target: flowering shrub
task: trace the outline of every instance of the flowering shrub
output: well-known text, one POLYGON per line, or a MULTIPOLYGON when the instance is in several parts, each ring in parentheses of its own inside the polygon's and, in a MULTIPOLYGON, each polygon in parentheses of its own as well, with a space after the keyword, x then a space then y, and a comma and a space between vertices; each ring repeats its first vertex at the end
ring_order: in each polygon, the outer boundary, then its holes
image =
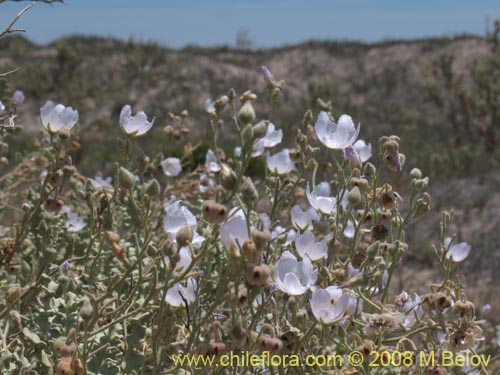
MULTIPOLYGON (((4 174, 0 177, 2 210, 0 289, 0 332, 2 373, 114 374, 221 373, 230 369, 178 367, 172 357, 184 353, 218 357, 228 352, 295 354, 299 356, 336 354, 344 356, 357 349, 365 358, 356 368, 346 362, 334 369, 321 366, 233 368, 231 373, 257 373, 405 374, 488 373, 495 361, 474 368, 425 365, 369 367, 376 353, 409 351, 415 354, 445 350, 485 354, 498 349, 483 330, 475 308, 466 296, 458 269, 472 249, 447 231, 454 214, 443 212, 439 242, 432 248, 443 275, 439 283, 427 285, 425 295, 398 289, 392 281, 406 253, 418 251, 405 236, 405 227, 430 209, 429 179, 417 168, 411 169, 406 198, 383 180, 391 173, 399 173, 406 165, 397 135, 382 136, 375 147, 358 138, 362 128, 348 114, 334 120, 329 103, 319 102, 321 112, 307 111, 288 148, 282 146, 284 134, 274 120, 284 81, 277 81, 267 68, 262 68, 273 108, 269 119, 256 121, 255 96, 250 90, 238 97, 234 90, 205 106, 213 137, 205 162, 190 171, 185 162, 194 149, 186 143, 184 156, 150 155, 139 147, 135 137, 149 137, 154 124, 142 110, 133 116, 131 106, 124 106, 116 123, 123 131, 114 176, 82 177, 70 156, 77 145, 71 132, 78 120, 78 111, 47 100, 40 112, 44 135, 37 151, 8 169, 3 158, 4 174), (221 114, 228 111, 233 123, 223 128, 239 139, 233 156, 228 157, 219 145, 221 114), (254 158, 265 159, 267 170, 262 178, 251 177, 246 171, 254 158)), ((2 150, 13 133, 16 108, 25 98, 17 93, 2 111, 9 113, 7 125, 2 126, 2 150)), ((188 115, 185 111, 163 130, 181 140, 188 131, 182 119, 188 115)))

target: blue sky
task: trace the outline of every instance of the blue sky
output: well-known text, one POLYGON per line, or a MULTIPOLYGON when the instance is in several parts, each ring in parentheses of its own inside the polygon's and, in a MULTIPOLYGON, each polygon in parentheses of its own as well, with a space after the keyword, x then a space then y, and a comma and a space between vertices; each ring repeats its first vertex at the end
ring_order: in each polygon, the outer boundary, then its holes
MULTIPOLYGON (((188 44, 209 45, 234 44, 236 32, 246 28, 257 47, 268 47, 295 43, 311 39, 324 39, 358 40, 371 42, 389 39, 450 35, 465 33, 484 35, 487 17, 491 19, 500 18, 500 0, 267 0, 66 0, 64 4, 47 5, 38 4, 21 19, 18 26, 27 29, 27 37, 39 43, 47 43, 62 36, 74 34, 97 35, 157 42, 172 47, 182 47, 188 44)), ((4 25, 23 7, 22 3, 8 2, 0 5, 0 26, 4 25)))

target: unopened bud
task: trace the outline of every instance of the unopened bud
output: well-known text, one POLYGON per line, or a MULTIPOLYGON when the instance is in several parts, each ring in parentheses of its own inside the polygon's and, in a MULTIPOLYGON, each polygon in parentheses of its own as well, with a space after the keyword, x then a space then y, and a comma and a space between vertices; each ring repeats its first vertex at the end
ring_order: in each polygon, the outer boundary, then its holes
POLYGON ((256 116, 255 111, 251 102, 252 101, 246 101, 240 109, 238 113, 238 118, 241 123, 245 124, 249 124, 254 120, 256 116))
POLYGON ((135 183, 135 176, 129 171, 123 167, 120 167, 118 173, 118 182, 121 187, 126 190, 128 190, 132 189, 135 183))
POLYGON ((10 287, 7 292, 7 302, 10 303, 11 303, 18 299, 20 295, 21 291, 21 289, 19 285, 15 285, 15 286, 10 287))
POLYGON ((258 193, 250 177, 246 177, 243 181, 241 188, 241 191, 243 198, 246 202, 254 202, 256 201, 258 197, 258 193))
POLYGON ((146 194, 151 197, 155 197, 160 194, 161 188, 159 183, 158 180, 154 179, 152 179, 146 184, 145 189, 146 194))
POLYGON ((176 241, 178 245, 179 248, 182 247, 189 245, 192 242, 194 234, 193 226, 189 225, 186 225, 181 228, 177 233, 176 237, 176 241))
POLYGON ((422 172, 417 168, 413 168, 410 172, 410 176, 413 178, 417 179, 421 179, 422 177, 422 172))
POLYGON ((267 123, 264 121, 260 121, 260 122, 253 126, 253 134, 254 140, 265 136, 267 132, 267 123))
POLYGON ((226 164, 222 164, 221 167, 220 175, 219 176, 221 185, 226 189, 230 191, 235 187, 237 180, 237 176, 235 172, 226 164))
POLYGON ((361 201, 361 193, 359 188, 357 187, 359 186, 356 186, 349 192, 348 197, 348 202, 352 205, 354 206, 360 203, 361 201))
POLYGON ((243 128, 242 133, 242 141, 244 146, 247 145, 252 144, 252 143, 254 139, 253 128, 251 124, 250 123, 246 123, 248 124, 243 128))

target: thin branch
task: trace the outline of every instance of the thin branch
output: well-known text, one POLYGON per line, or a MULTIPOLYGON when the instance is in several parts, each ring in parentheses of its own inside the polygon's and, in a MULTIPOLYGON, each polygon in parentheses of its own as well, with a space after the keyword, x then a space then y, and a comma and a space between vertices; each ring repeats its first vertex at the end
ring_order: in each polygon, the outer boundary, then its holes
POLYGON ((21 66, 18 67, 10 71, 4 73, 0 73, 0 78, 2 78, 6 76, 16 72, 22 68, 21 66))
POLYGON ((22 29, 15 29, 13 28, 14 24, 18 21, 21 16, 30 9, 36 4, 36 2, 32 2, 31 4, 23 8, 10 22, 0 34, 0 38, 5 35, 8 34, 16 32, 23 32, 26 30, 22 29))

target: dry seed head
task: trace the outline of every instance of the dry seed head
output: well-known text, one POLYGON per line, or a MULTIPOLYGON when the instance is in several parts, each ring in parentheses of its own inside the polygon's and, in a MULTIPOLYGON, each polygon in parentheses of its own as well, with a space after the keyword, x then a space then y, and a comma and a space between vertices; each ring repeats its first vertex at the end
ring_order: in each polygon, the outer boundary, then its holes
POLYGON ((112 231, 106 231, 105 234, 105 238, 107 242, 110 246, 120 241, 120 239, 119 235, 112 231))
POLYGON ((251 264, 246 264, 246 278, 247 282, 251 285, 260 287, 265 286, 268 284, 271 273, 271 269, 268 265, 264 264, 257 265, 251 264))
POLYGON ((214 224, 218 224, 222 222, 226 219, 228 211, 226 206, 223 205, 211 200, 203 202, 202 209, 203 215, 205 219, 210 223, 214 224))
POLYGON ((7 302, 10 303, 11 303, 18 299, 21 293, 21 289, 19 285, 13 285, 15 286, 11 286, 7 291, 7 302))
POLYGON ((72 357, 66 357, 60 360, 57 365, 57 373, 61 375, 78 375, 83 373, 83 367, 80 361, 74 356, 72 357))
POLYGON ((64 205, 64 201, 61 199, 53 199, 49 198, 46 202, 48 211, 57 213, 60 212, 60 211, 64 205))

